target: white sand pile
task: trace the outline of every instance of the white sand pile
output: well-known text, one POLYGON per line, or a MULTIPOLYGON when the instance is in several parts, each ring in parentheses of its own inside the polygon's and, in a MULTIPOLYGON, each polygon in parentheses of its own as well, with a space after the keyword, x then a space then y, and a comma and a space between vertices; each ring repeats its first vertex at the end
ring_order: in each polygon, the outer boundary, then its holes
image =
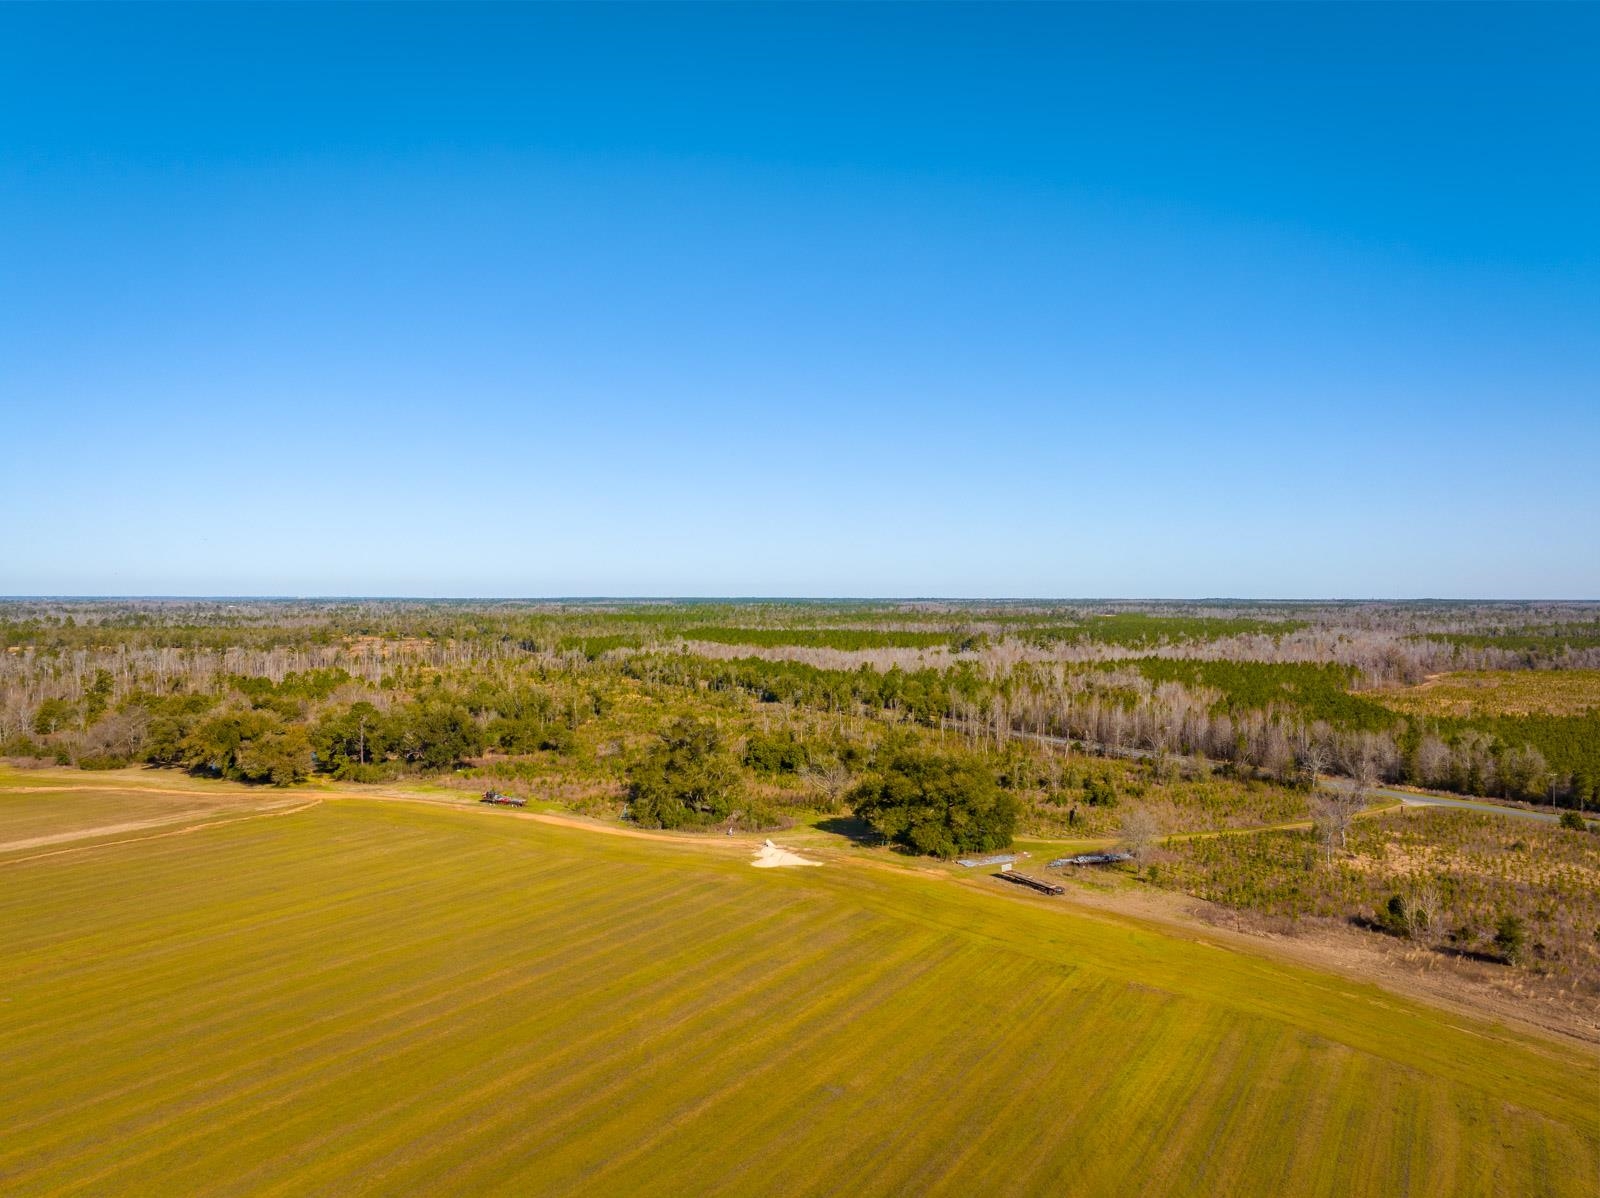
POLYGON ((779 848, 768 838, 756 853, 753 865, 758 868, 770 868, 794 866, 816 866, 822 863, 807 859, 791 851, 779 848))

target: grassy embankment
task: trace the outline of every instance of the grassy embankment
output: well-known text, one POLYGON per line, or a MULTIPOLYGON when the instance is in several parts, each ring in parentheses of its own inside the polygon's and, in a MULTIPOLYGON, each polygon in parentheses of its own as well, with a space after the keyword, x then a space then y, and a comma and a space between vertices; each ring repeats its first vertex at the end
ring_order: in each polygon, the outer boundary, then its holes
POLYGON ((495 812, 351 799, 289 815, 23 861, 0 854, 0 1033, 9 1067, 0 1078, 0 1184, 10 1193, 531 1193, 904 1193, 908 1192, 1382 1194, 1591 1193, 1600 1161, 1600 1067, 1582 1052, 1442 1014, 1368 987, 1004 891, 991 882, 837 857, 823 870, 752 871, 744 843, 633 838, 554 826, 495 812))

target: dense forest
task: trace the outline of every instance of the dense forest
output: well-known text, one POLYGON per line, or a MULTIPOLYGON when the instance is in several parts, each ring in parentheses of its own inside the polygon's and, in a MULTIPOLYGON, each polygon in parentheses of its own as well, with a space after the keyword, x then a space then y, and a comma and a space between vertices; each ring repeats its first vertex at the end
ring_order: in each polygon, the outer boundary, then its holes
POLYGON ((958 735, 968 748, 1055 737, 1092 749, 1193 757, 1249 769, 1290 784, 1305 772, 1358 774, 1466 793, 1575 806, 1600 806, 1600 698, 1582 708, 1421 715, 1396 700, 1429 679, 1463 670, 1580 672, 1600 666, 1600 621, 1592 604, 1372 604, 686 603, 370 601, 27 601, 0 604, 0 753, 15 760, 46 760, 90 768, 145 762, 252 781, 291 784, 318 772, 357 779, 464 769, 575 750, 577 729, 628 702, 636 687, 671 693, 687 714, 711 696, 958 735))

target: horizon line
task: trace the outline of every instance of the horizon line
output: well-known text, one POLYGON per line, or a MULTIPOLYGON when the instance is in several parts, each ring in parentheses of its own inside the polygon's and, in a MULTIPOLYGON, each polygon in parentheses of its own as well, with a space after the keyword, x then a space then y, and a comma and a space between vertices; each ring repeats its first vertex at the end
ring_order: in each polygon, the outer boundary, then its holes
POLYGON ((295 594, 153 593, 131 594, 40 594, 0 594, 0 603, 41 602, 304 602, 531 603, 542 604, 613 603, 665 604, 682 603, 762 603, 831 604, 857 603, 1044 604, 1092 604, 1096 603, 1309 605, 1398 604, 1499 604, 1600 605, 1600 597, 1533 597, 1349 596, 1345 597, 1141 596, 1034 596, 844 595, 814 596, 770 594, 688 595, 639 594, 501 595, 429 595, 338 593, 295 594))

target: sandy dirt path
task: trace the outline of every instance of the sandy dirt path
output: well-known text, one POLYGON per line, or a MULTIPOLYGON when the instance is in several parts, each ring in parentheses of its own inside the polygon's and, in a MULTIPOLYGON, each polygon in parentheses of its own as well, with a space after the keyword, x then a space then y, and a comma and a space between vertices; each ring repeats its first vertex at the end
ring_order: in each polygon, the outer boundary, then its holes
MULTIPOLYGON (((254 809, 247 814, 225 815, 221 818, 208 818, 203 815, 171 831, 155 833, 151 835, 115 840, 94 839, 106 835, 115 835, 115 825, 107 825, 67 835, 74 839, 93 839, 92 843, 57 849, 49 852, 0 858, 0 867, 18 864, 66 854, 83 852, 194 833, 212 828, 256 820, 297 814, 320 805, 323 800, 319 797, 291 806, 279 806, 268 809, 254 809)), ((129 825, 133 827, 150 826, 144 823, 129 825)), ((157 821, 162 825, 172 821, 157 821)))
POLYGON ((64 832, 19 839, 0 843, 0 854, 114 835, 151 828, 187 823, 214 822, 212 817, 230 814, 227 808, 214 808, 206 810, 185 812, 162 817, 100 825, 64 832))
POLYGON ((527 811, 477 804, 471 801, 412 793, 400 790, 334 791, 324 796, 331 800, 359 800, 416 803, 445 808, 474 815, 523 820, 606 835, 692 846, 714 851, 736 849, 743 854, 759 848, 760 840, 750 835, 727 836, 707 833, 696 834, 634 828, 582 817, 549 812, 527 811))
POLYGON ((212 801, 212 797, 200 786, 184 789, 167 788, 147 786, 137 782, 116 784, 110 783, 99 785, 90 784, 74 786, 59 785, 53 786, 17 786, 0 784, 0 794, 59 794, 65 791, 85 791, 107 793, 125 792, 143 795, 164 795, 212 801))

